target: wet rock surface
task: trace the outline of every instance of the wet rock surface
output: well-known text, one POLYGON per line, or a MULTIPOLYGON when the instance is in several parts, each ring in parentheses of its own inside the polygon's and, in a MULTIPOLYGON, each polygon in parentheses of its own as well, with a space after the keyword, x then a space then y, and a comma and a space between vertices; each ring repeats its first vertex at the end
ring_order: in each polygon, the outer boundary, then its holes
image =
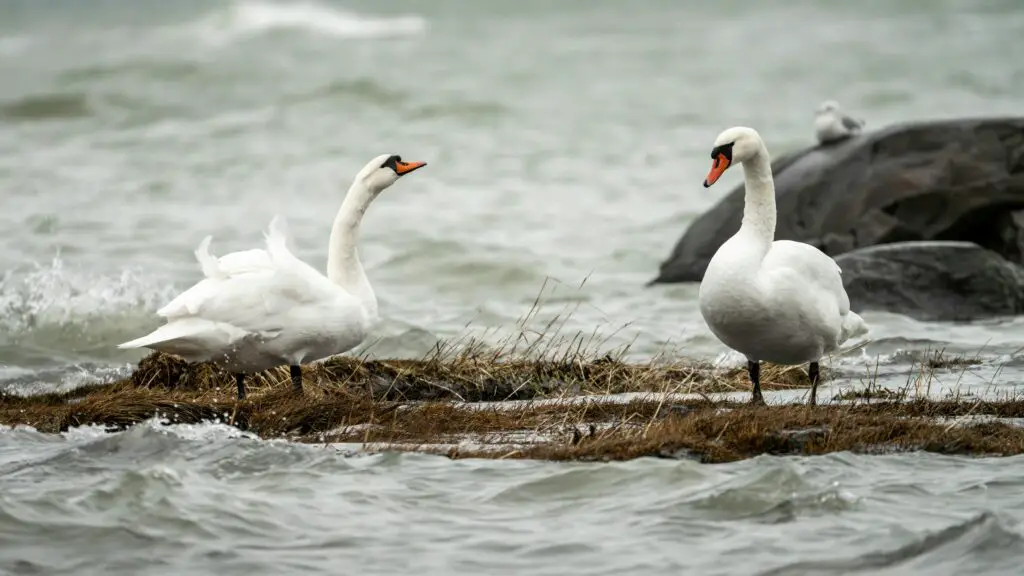
POLYGON ((843 281, 854 311, 877 310, 895 312, 923 321, 965 321, 990 317, 1024 314, 1024 266, 1008 261, 995 252, 967 242, 905 242, 859 249, 839 255, 836 259, 843 271, 843 281))

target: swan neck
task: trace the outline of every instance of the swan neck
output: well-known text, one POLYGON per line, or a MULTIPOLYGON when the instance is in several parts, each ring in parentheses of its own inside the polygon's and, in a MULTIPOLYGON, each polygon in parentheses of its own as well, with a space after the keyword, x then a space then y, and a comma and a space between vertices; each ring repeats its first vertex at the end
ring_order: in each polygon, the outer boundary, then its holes
POLYGON ((358 255, 357 245, 361 221, 368 207, 376 195, 360 182, 356 180, 349 189, 334 222, 329 241, 327 275, 329 279, 359 299, 372 319, 377 317, 377 302, 358 255))
POLYGON ((774 241, 777 213, 775 197, 775 192, 768 152, 762 145, 761 150, 751 158, 743 162, 745 189, 745 202, 741 230, 746 230, 766 245, 766 249, 774 241))

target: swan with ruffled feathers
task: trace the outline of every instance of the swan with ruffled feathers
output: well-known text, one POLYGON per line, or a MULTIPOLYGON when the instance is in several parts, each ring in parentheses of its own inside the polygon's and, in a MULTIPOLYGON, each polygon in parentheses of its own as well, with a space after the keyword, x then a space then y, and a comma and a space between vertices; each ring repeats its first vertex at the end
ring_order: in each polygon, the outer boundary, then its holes
POLYGON ((769 154, 759 134, 749 127, 734 127, 721 132, 715 141, 711 153, 713 164, 704 182, 704 188, 712 186, 731 165, 742 164, 745 184, 745 203, 740 229, 720 247, 710 261, 699 288, 699 303, 701 314, 712 333, 728 347, 746 356, 754 403, 764 404, 760 386, 760 361, 787 365, 809 363, 808 374, 812 384, 809 403, 816 404, 820 358, 839 349, 841 343, 867 332, 868 328, 860 316, 850 310, 850 302, 842 282, 840 267, 832 258, 809 244, 787 240, 774 240, 777 214, 769 154))
POLYGON ((235 374, 238 398, 245 399, 245 375, 288 364, 294 389, 302 391, 301 365, 347 351, 361 343, 378 319, 377 300, 361 264, 356 247, 361 220, 372 200, 402 177, 424 166, 425 162, 405 162, 397 155, 382 155, 373 159, 356 175, 337 214, 330 235, 326 276, 293 255, 287 246, 287 235, 281 220, 274 217, 266 234, 266 248, 233 252, 218 258, 209 252, 210 236, 205 237, 195 252, 204 278, 156 312, 166 323, 143 337, 118 345, 123 349, 145 347, 180 357, 191 362, 212 362, 235 374))

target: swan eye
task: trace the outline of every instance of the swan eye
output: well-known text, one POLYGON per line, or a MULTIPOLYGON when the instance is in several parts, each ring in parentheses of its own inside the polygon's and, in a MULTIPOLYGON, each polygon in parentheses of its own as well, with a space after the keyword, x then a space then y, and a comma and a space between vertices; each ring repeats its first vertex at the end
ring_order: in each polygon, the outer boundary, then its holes
POLYGON ((732 150, 735 142, 732 142, 714 147, 711 152, 710 156, 712 160, 717 160, 720 156, 724 156, 726 160, 732 161, 732 150))
POLYGON ((393 170, 398 171, 397 168, 398 164, 401 163, 401 155, 390 155, 379 168, 390 168, 393 170))

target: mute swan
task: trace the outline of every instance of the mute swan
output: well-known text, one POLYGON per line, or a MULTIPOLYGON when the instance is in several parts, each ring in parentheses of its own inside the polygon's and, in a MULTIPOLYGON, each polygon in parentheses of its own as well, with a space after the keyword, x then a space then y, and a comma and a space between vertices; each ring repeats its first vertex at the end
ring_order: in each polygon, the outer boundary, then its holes
POLYGON ((425 162, 404 162, 399 155, 380 155, 369 162, 354 178, 334 222, 329 239, 327 277, 294 256, 286 246, 286 233, 277 217, 272 220, 266 236, 266 250, 254 249, 226 254, 218 259, 209 252, 210 235, 204 239, 194 253, 206 277, 156 312, 167 322, 149 334, 117 346, 123 349, 145 347, 182 357, 189 362, 210 361, 235 374, 238 398, 245 399, 245 375, 288 363, 294 390, 302 392, 301 364, 344 352, 361 343, 378 317, 377 302, 357 255, 356 244, 361 219, 374 198, 404 175, 425 166, 425 162))
POLYGON ((810 404, 815 404, 819 373, 819 358, 837 349, 841 343, 866 332, 868 327, 859 316, 850 310, 850 303, 842 282, 840 268, 833 259, 811 245, 787 240, 774 241, 776 222, 775 194, 768 151, 758 133, 748 127, 732 127, 719 134, 710 153, 714 163, 704 182, 704 188, 712 186, 732 164, 742 163, 745 183, 745 206, 740 229, 719 248, 709 263, 699 289, 700 311, 710 329, 724 344, 746 356, 749 376, 753 387, 753 404, 764 404, 760 388, 760 361, 788 365, 809 363, 808 374, 812 382, 810 404))
POLYGON ((860 132, 865 124, 864 120, 857 120, 846 114, 841 110, 837 102, 829 100, 822 103, 816 111, 814 123, 816 137, 821 145, 838 141, 860 132))

